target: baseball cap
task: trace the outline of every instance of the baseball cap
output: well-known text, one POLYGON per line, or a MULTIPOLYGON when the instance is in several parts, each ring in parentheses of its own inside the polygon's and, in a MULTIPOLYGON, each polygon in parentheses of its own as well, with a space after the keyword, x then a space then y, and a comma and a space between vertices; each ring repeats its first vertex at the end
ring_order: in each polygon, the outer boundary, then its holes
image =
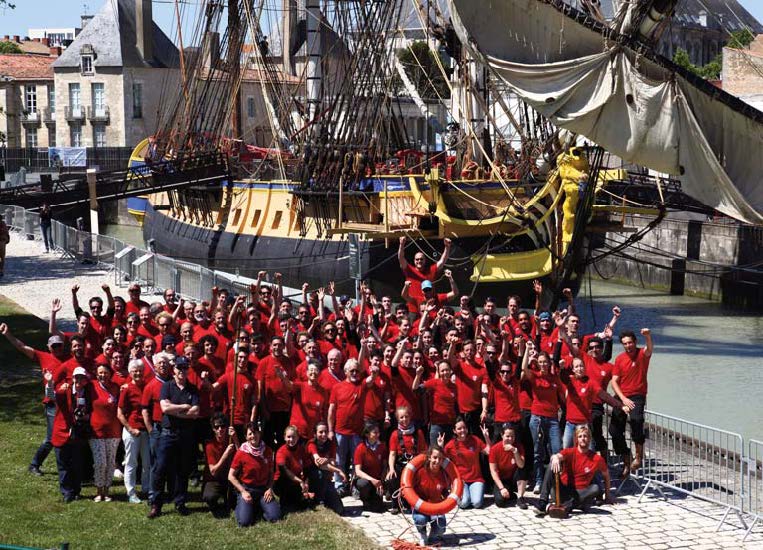
POLYGON ((73 372, 72 375, 73 378, 77 376, 83 376, 87 377, 89 376, 86 370, 82 367, 76 367, 73 372))
POLYGON ((178 342, 177 341, 175 337, 171 335, 166 335, 162 337, 161 343, 161 347, 163 348, 169 345, 174 345, 178 342))
POLYGON ((174 367, 181 370, 185 370, 189 368, 189 363, 186 357, 182 356, 179 356, 175 358, 175 362, 174 367))
POLYGON ((63 338, 59 335, 53 335, 49 337, 48 342, 48 346, 51 346, 57 344, 64 344, 64 342, 63 338))
POLYGON ((428 280, 424 280, 421 284, 421 286, 422 290, 427 289, 432 289, 433 287, 432 282, 428 280))
POLYGON ((540 321, 541 320, 551 320, 551 315, 549 312, 545 311, 543 312, 541 312, 538 317, 540 321))

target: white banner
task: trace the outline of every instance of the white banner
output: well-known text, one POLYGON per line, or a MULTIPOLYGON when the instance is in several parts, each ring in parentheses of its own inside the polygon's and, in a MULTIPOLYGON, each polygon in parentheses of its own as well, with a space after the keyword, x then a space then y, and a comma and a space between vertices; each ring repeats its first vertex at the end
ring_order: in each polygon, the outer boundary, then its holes
POLYGON ((80 167, 85 168, 87 165, 87 155, 86 148, 82 147, 49 147, 49 161, 51 166, 76 167, 80 167))

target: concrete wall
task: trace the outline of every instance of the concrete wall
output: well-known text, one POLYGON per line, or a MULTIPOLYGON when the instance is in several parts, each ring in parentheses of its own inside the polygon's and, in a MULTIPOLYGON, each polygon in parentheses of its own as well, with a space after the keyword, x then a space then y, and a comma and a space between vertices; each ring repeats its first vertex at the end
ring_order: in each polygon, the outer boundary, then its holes
POLYGON ((161 115, 174 107, 180 90, 180 72, 176 69, 126 68, 124 72, 123 91, 120 104, 120 110, 124 126, 124 141, 121 145, 133 147, 156 131, 161 115), (143 102, 143 116, 139 118, 133 117, 133 85, 136 81, 142 84, 143 102))
MULTIPOLYGON (((611 255, 598 262, 591 272, 594 276, 643 287, 669 291, 679 294, 695 295, 755 309, 763 308, 763 271, 737 270, 732 267, 752 265, 763 257, 763 228, 739 225, 735 223, 718 223, 671 219, 666 219, 641 240, 623 251, 621 255, 611 255)), ((639 217, 627 217, 624 226, 640 229, 647 224, 649 220, 639 217)), ((623 242, 629 234, 611 233, 606 236, 610 242, 623 242)))

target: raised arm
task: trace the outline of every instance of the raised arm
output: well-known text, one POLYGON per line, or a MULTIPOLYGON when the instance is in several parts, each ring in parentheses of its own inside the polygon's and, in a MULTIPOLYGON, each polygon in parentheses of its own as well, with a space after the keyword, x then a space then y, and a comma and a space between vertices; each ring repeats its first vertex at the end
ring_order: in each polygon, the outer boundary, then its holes
POLYGON ((439 260, 436 265, 436 269, 437 273, 441 272, 450 256, 451 249, 452 243, 451 239, 446 237, 443 241, 444 245, 444 249, 440 259, 439 260))
POLYGON ((535 302, 534 306, 535 310, 534 314, 536 317, 539 315, 541 307, 541 301, 543 290, 543 286, 540 280, 537 279, 533 281, 533 288, 535 296, 535 302))
POLYGON ((446 278, 449 282, 451 290, 447 294, 447 300, 449 301, 458 296, 459 291, 451 270, 447 269, 444 274, 446 278))
POLYGON ((414 379, 412 383, 412 390, 417 391, 422 384, 421 384, 425 369, 421 364, 416 369, 416 373, 414 379))
POLYGON ((650 329, 648 328, 642 328, 641 333, 645 339, 645 347, 644 354, 646 358, 650 358, 653 352, 653 342, 650 329))
POLYGON ((72 304, 73 310, 75 314, 75 317, 79 317, 82 312, 82 310, 78 301, 78 296, 77 294, 80 286, 76 284, 71 287, 72 300, 72 304))
POLYGON ((56 320, 57 314, 62 308, 61 299, 57 298, 52 301, 51 310, 49 322, 49 333, 52 335, 60 335, 62 336, 61 332, 57 328, 57 322, 56 320))
POLYGON ((336 315, 340 308, 336 295, 335 290, 335 281, 329 281, 326 291, 329 296, 331 296, 332 308, 336 315))
POLYGON ((407 261, 405 257, 405 253, 406 237, 402 236, 399 240, 398 257, 399 265, 401 270, 405 271, 407 269, 408 265, 407 261))
POLYGON ((562 289, 562 293, 568 302, 568 314, 574 314, 575 312, 574 298, 571 289, 567 288, 562 289))
POLYGON ((101 285, 101 287, 106 296, 107 300, 107 315, 113 316, 115 308, 115 303, 114 298, 109 285, 105 283, 101 285))
POLYGON ((405 301, 403 302, 407 302, 411 301, 410 292, 411 281, 406 280, 402 289, 401 294, 401 298, 405 301))
POLYGON ((0 325, 0 334, 3 334, 13 347, 28 358, 31 359, 35 359, 35 350, 21 341, 11 334, 9 327, 5 322, 0 325))

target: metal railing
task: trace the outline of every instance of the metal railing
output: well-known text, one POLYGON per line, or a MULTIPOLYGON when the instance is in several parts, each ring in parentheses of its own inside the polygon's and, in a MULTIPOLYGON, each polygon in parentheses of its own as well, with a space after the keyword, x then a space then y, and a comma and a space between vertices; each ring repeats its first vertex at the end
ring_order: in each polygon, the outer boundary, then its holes
POLYGON ((747 496, 747 512, 751 515, 753 519, 744 536, 743 541, 747 539, 750 534, 763 517, 763 441, 759 441, 751 438, 748 443, 747 455, 745 459, 745 467, 747 475, 747 484, 745 489, 747 496))
POLYGON ((644 463, 641 476, 646 481, 641 498, 650 487, 662 494, 660 486, 725 507, 725 512, 718 525, 717 530, 724 524, 730 512, 734 512, 746 528, 742 514, 745 510, 744 487, 744 473, 745 451, 742 435, 651 411, 645 411, 645 427, 649 434, 644 447, 644 463))

